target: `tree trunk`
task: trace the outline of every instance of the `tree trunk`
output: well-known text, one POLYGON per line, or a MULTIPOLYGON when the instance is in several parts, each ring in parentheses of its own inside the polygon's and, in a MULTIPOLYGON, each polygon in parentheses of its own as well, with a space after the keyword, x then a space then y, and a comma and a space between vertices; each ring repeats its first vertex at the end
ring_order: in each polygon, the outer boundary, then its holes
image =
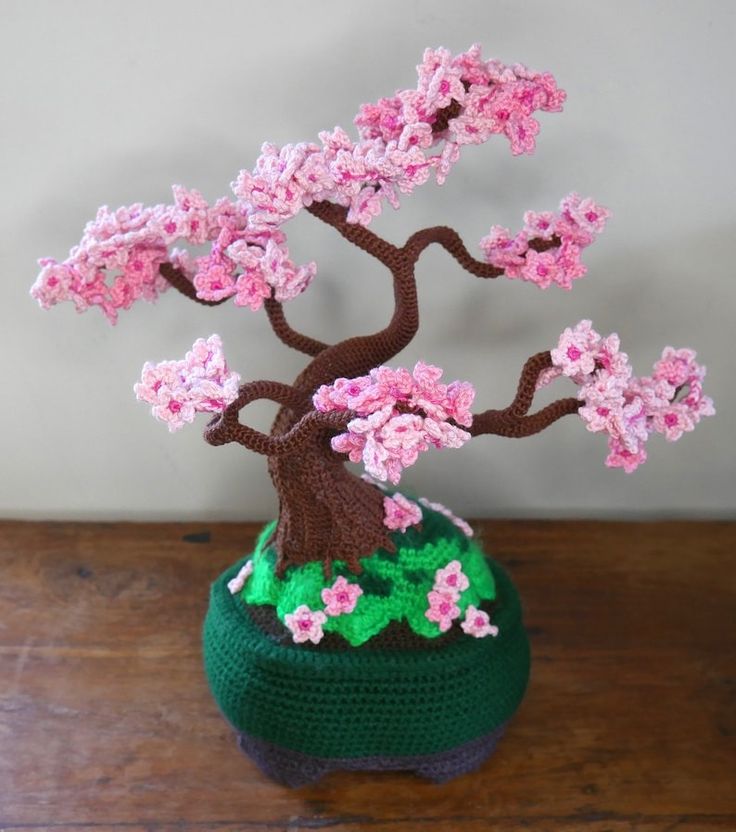
MULTIPOLYGON (((384 524, 383 494, 379 489, 348 472, 344 466, 345 458, 331 451, 330 442, 333 431, 326 430, 315 433, 314 439, 293 453, 268 457, 269 471, 280 500, 279 519, 271 541, 277 551, 277 574, 282 575, 289 566, 302 565, 310 561, 321 560, 328 575, 333 560, 346 561, 353 572, 360 572, 359 559, 381 548, 393 551, 395 547, 384 524)), ((295 418, 284 408, 277 417, 271 435, 282 435, 293 425, 295 418)))

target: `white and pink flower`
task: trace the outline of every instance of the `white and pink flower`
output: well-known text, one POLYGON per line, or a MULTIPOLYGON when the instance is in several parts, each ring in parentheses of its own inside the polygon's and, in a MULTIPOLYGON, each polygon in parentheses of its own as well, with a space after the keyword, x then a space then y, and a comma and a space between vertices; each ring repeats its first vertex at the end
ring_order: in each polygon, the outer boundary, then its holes
POLYGON ((459 560, 453 560, 444 567, 439 569, 435 573, 435 577, 433 589, 436 591, 455 595, 456 599, 459 598, 460 594, 469 587, 469 581, 466 575, 462 571, 462 566, 459 560))
POLYGON ((292 633, 292 638, 295 643, 303 643, 309 641, 315 644, 319 643, 324 636, 323 627, 328 617, 321 611, 314 611, 304 604, 298 607, 291 613, 284 616, 285 625, 292 633))
POLYGON ((386 496, 383 501, 384 511, 384 524, 388 529, 399 531, 403 534, 409 527, 420 524, 422 520, 422 512, 418 505, 401 494, 396 493, 391 496, 386 496))
POLYGON ((339 576, 331 587, 323 589, 321 593, 322 600, 325 605, 324 611, 327 616, 336 616, 346 614, 353 612, 363 591, 359 585, 349 583, 344 576, 339 576))
POLYGON ((425 613, 428 620, 437 623, 441 632, 445 632, 450 629, 454 620, 460 616, 460 609, 457 604, 458 597, 456 592, 452 592, 432 590, 428 594, 428 599, 429 607, 425 613))
POLYGON ((467 634, 476 638, 480 638, 489 636, 496 637, 499 631, 498 627, 490 623, 490 619, 487 612, 477 609, 472 603, 466 608, 464 620, 461 624, 462 630, 467 634))

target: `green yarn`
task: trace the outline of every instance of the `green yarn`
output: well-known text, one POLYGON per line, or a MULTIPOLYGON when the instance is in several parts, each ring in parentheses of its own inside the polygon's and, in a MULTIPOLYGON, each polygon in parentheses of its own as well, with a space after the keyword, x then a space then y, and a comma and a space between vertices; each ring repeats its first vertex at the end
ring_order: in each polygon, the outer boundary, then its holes
POLYGON ((499 627, 499 636, 476 639, 463 635, 446 645, 414 650, 378 650, 364 647, 339 651, 305 649, 296 644, 267 635, 256 626, 241 598, 230 594, 226 585, 242 565, 242 560, 223 573, 212 586, 210 604, 204 627, 204 655, 206 672, 213 693, 225 717, 239 731, 303 753, 330 758, 429 754, 447 750, 485 735, 504 724, 515 712, 524 694, 529 674, 529 647, 522 623, 518 596, 508 577, 495 562, 490 562, 497 594, 493 620, 499 627))
POLYGON ((351 614, 328 617, 323 631, 338 633, 354 646, 359 646, 377 634, 393 621, 405 620, 414 632, 426 638, 435 638, 442 634, 437 623, 426 619, 427 595, 432 588, 436 571, 454 560, 459 560, 471 586, 461 594, 458 604, 463 615, 468 605, 480 606, 480 602, 495 599, 495 582, 482 550, 447 518, 424 506, 421 531, 413 527, 404 532, 391 535, 398 550, 394 553, 381 550, 361 560, 363 571, 358 575, 351 573, 343 560, 334 562, 332 578, 325 579, 322 564, 314 562, 289 569, 283 579, 276 578, 274 569, 276 556, 273 549, 265 545, 275 525, 270 523, 259 536, 253 556, 254 570, 241 593, 242 600, 251 605, 273 605, 280 620, 303 604, 314 610, 324 608, 320 592, 342 575, 351 583, 357 583, 364 590, 351 614))

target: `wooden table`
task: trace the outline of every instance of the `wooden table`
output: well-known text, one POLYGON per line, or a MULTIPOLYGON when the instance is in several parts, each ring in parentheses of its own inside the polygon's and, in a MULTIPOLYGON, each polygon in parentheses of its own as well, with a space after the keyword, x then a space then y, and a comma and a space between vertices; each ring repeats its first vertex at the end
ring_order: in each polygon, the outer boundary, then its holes
POLYGON ((629 523, 493 521, 479 524, 487 547, 511 572, 524 600, 534 655, 529 694, 495 755, 478 773, 435 787, 407 775, 334 774, 316 786, 292 791, 270 783, 240 754, 208 691, 201 667, 200 632, 210 580, 251 545, 256 525, 0 523, 0 830, 219 830, 448 830, 688 831, 736 828, 736 523, 629 523))

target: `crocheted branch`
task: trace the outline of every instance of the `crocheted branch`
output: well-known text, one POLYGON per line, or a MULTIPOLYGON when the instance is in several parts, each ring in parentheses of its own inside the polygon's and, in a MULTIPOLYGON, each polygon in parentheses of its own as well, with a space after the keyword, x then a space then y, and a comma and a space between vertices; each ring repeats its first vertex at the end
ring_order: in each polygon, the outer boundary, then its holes
POLYGON ((282 303, 272 298, 267 298, 264 303, 265 309, 274 334, 286 345, 310 356, 315 356, 328 348, 328 344, 300 333, 293 329, 286 321, 282 303))
POLYGON ((520 438, 538 433, 564 416, 578 411, 582 404, 577 398, 571 397, 556 401, 531 416, 527 415, 532 403, 537 385, 541 374, 553 366, 550 351, 544 351, 537 354, 528 359, 523 368, 515 397, 509 406, 501 410, 490 409, 473 416, 473 423, 468 429, 472 436, 491 434, 512 438, 520 438))
POLYGON ((324 414, 311 410, 303 415, 290 430, 282 435, 268 435, 240 423, 238 416, 241 409, 256 400, 267 399, 282 405, 295 413, 301 413, 310 406, 309 399, 296 389, 288 385, 273 381, 253 381, 241 386, 238 397, 207 425, 204 434, 206 441, 214 446, 235 442, 254 452, 269 456, 279 456, 292 453, 300 449, 320 431, 339 429, 349 422, 351 414, 324 414))

